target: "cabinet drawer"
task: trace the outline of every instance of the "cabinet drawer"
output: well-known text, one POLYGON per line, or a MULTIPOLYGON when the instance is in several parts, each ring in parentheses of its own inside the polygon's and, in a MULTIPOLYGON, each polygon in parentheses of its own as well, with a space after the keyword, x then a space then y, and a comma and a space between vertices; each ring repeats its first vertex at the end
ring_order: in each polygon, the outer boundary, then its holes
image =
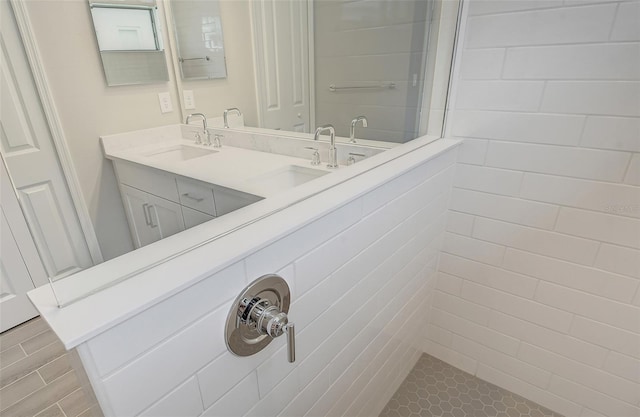
POLYGON ((222 187, 216 187, 214 189, 214 196, 217 216, 221 216, 243 207, 251 204, 263 199, 263 197, 253 195, 222 187))
POLYGON ((187 207, 182 207, 182 211, 184 219, 185 226, 187 229, 208 221, 214 219, 215 217, 187 207))
POLYGON ((194 209, 212 216, 216 216, 216 208, 215 208, 213 192, 211 186, 207 184, 178 177, 176 181, 179 193, 180 203, 184 206, 194 209))
POLYGON ((175 176, 153 168, 137 166, 139 165, 118 161, 114 161, 117 175, 120 183, 145 191, 159 197, 175 202, 180 202, 176 185, 175 176))

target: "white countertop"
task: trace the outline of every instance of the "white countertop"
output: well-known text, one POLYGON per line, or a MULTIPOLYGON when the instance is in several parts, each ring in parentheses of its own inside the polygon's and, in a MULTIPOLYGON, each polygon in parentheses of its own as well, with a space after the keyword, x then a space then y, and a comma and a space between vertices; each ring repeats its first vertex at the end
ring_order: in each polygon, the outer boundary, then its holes
POLYGON ((211 146, 195 145, 193 140, 177 139, 168 139, 160 142, 121 149, 111 149, 105 145, 105 156, 110 159, 131 162, 183 176, 263 197, 268 197, 284 190, 268 182, 259 181, 271 173, 285 169, 291 165, 330 173, 335 171, 326 167, 326 162, 316 166, 311 165, 310 160, 277 154, 251 150, 224 145, 220 148, 215 148, 211 146), (163 160, 158 154, 164 151, 182 145, 212 151, 211 154, 181 161, 171 161, 163 160))

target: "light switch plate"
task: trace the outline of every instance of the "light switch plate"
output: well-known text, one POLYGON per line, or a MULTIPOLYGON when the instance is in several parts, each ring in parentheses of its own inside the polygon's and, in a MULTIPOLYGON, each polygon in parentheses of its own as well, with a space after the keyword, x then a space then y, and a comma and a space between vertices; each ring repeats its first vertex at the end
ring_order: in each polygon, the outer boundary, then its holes
POLYGON ((183 97, 184 101, 185 109, 194 109, 196 108, 194 94, 193 95, 193 90, 183 90, 183 97))
POLYGON ((170 95, 168 91, 163 93, 158 94, 161 112, 164 113, 172 112, 173 108, 170 95))

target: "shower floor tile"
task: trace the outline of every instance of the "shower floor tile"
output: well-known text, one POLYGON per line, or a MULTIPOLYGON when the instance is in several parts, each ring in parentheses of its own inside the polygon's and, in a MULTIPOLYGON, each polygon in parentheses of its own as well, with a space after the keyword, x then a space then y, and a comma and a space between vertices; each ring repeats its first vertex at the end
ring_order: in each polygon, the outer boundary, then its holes
POLYGON ((420 359, 380 414, 380 417, 561 417, 562 416, 524 398, 475 377, 429 355, 424 354, 420 359))

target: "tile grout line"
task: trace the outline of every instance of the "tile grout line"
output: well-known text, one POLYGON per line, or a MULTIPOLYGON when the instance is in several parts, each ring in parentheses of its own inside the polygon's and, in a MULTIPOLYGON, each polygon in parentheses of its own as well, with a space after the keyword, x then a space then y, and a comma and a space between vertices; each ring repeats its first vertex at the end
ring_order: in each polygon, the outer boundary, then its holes
MULTIPOLYGON (((43 379, 44 386, 38 388, 34 391, 31 391, 22 397, 7 406, 1 406, 0 411, 3 411, 9 408, 23 400, 32 394, 40 389, 45 387, 47 385, 46 384, 43 379)), ((35 371, 32 372, 24 376, 1 388, 0 391, 10 387, 15 384, 21 381, 34 373, 38 373, 35 371)))
MULTIPOLYGON (((73 369, 69 371, 58 377, 54 379, 48 384, 29 394, 29 396, 33 395, 53 384, 54 382, 59 380, 70 374, 75 372, 73 369)), ((56 403, 46 404, 43 408, 39 410, 35 413, 36 415, 40 413, 50 407, 54 404, 58 404, 58 402, 54 402, 56 403)), ((60 408, 64 415, 64 412, 61 406, 60 408)))

